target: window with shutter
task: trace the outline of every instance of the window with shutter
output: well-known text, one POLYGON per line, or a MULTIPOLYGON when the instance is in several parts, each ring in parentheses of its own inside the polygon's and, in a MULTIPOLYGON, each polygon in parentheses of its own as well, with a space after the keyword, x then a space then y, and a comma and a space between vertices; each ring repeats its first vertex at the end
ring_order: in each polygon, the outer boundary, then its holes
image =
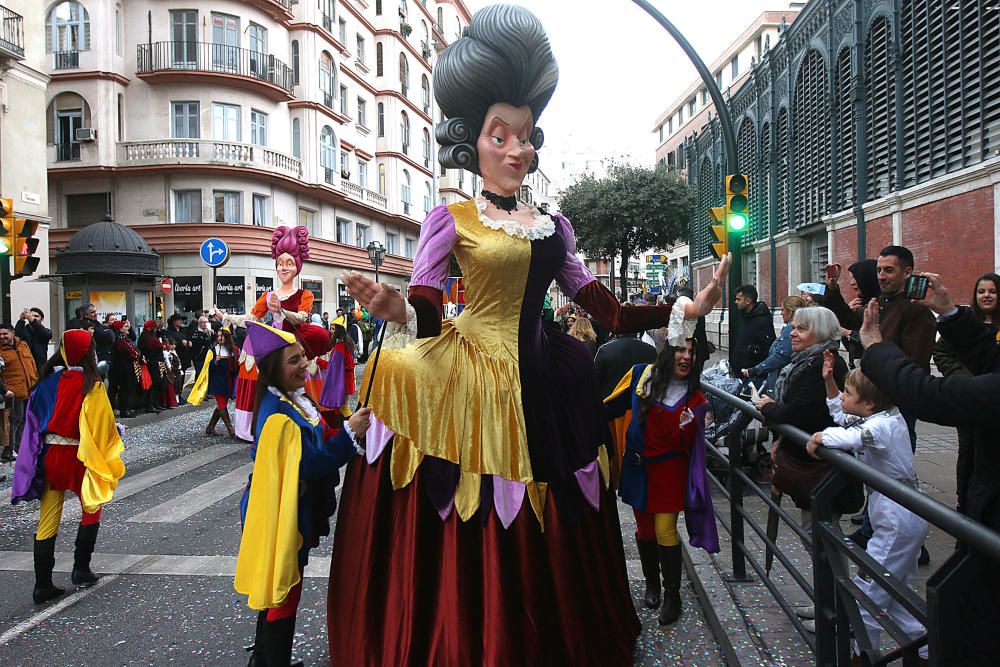
POLYGON ((853 207, 854 201, 856 168, 855 167, 855 128, 852 105, 852 91, 853 80, 851 68, 851 49, 846 47, 840 51, 836 63, 834 93, 835 108, 834 112, 839 146, 836 185, 837 196, 832 209, 838 211, 853 207))
MULTIPOLYGON (((752 218, 751 223, 751 230, 755 229, 753 240, 761 240, 767 238, 770 233, 770 172, 771 124, 766 122, 761 127, 760 148, 760 153, 757 190, 759 194, 756 199, 757 203, 756 215, 757 223, 755 228, 752 218)), ((755 198, 751 189, 751 199, 755 198)))
POLYGON ((789 173, 788 152, 788 117, 787 108, 783 107, 779 110, 776 131, 776 140, 778 167, 777 172, 776 193, 777 209, 776 232, 786 231, 789 227, 788 214, 788 177, 789 173))
POLYGON ((711 223, 708 214, 708 209, 714 205, 713 190, 712 166, 709 159, 705 158, 702 162, 698 177, 698 209, 696 213, 697 229, 694 238, 697 251, 696 258, 703 258, 709 256, 708 250, 712 234, 710 229, 711 223))
POLYGON ((866 101, 867 107, 865 126, 868 151, 867 160, 868 179, 867 196, 869 201, 885 196, 895 189, 895 85, 890 64, 892 41, 889 21, 883 16, 874 20, 870 26, 865 44, 866 101))
POLYGON ((797 72, 794 92, 793 121, 795 132, 795 162, 796 168, 794 220, 795 227, 817 223, 827 211, 831 179, 830 138, 831 134, 829 110, 827 100, 828 81, 825 63, 820 53, 815 50, 808 50, 797 72))
POLYGON ((753 213, 756 202, 755 197, 758 189, 755 174, 755 169, 758 162, 756 151, 756 141, 753 123, 749 118, 744 117, 737 132, 737 151, 739 166, 742 173, 747 174, 749 181, 749 227, 748 232, 741 235, 742 242, 744 247, 750 245, 751 241, 756 239, 755 233, 756 217, 753 213))

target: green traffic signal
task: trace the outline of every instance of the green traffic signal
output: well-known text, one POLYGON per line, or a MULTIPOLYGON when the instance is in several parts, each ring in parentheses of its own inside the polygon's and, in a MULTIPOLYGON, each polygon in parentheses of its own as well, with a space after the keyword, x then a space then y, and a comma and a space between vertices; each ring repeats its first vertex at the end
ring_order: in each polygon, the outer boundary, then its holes
POLYGON ((7 240, 0 239, 0 255, 4 255, 9 254, 10 249, 6 241, 7 240))
POLYGON ((743 232, 747 226, 748 222, 746 215, 742 213, 733 212, 728 219, 728 225, 730 230, 734 232, 743 232))

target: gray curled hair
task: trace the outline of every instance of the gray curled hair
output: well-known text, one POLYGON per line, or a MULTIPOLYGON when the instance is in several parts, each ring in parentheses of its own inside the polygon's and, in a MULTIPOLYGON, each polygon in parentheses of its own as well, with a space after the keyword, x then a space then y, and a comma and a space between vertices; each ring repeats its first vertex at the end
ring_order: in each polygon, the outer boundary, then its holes
MULTIPOLYGON (((436 101, 447 120, 437 126, 435 137, 440 146, 438 160, 445 168, 460 168, 479 174, 478 157, 476 143, 484 123, 487 110, 494 104, 505 103, 515 106, 529 106, 535 124, 553 95, 558 79, 558 67, 541 23, 533 13, 520 6, 499 4, 486 7, 476 12, 462 37, 453 42, 440 56, 433 73, 433 87, 436 101)), ((544 143, 544 133, 536 125, 529 139, 536 150, 544 143)), ((529 174, 539 168, 537 152, 529 169, 529 174)))

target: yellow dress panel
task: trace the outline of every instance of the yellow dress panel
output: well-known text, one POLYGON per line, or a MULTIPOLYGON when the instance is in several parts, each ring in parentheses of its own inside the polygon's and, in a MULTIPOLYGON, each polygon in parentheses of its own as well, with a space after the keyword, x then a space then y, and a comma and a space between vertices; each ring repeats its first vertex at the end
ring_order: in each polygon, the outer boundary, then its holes
MULTIPOLYGON (((526 483, 533 481, 526 440, 518 359, 518 326, 531 256, 531 241, 511 237, 503 231, 489 229, 481 223, 474 201, 448 206, 455 221, 457 241, 453 249, 464 276, 466 307, 454 321, 444 321, 440 336, 420 339, 401 350, 382 350, 370 403, 375 415, 396 434, 391 467, 394 488, 409 484, 424 455, 437 457, 459 464, 463 474, 493 475, 526 483)), ((477 501, 469 498, 458 507, 466 514, 477 501)), ((361 386, 368 386, 372 364, 367 364, 361 386)), ((471 477, 462 487, 471 490, 471 477)))

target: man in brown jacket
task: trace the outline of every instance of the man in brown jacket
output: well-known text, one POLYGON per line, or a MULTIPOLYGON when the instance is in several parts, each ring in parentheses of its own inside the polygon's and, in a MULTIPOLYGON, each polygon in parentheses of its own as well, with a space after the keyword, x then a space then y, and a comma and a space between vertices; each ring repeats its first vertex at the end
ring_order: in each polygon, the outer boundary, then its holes
POLYGON ((13 394, 13 398, 7 401, 4 417, 7 423, 8 442, 4 443, 4 456, 9 457, 12 452, 16 453, 19 447, 24 425, 26 404, 31 390, 37 382, 37 368, 30 349, 25 341, 16 338, 13 326, 3 323, 0 327, 0 355, 5 363, 2 372, 3 383, 9 392, 13 394))

